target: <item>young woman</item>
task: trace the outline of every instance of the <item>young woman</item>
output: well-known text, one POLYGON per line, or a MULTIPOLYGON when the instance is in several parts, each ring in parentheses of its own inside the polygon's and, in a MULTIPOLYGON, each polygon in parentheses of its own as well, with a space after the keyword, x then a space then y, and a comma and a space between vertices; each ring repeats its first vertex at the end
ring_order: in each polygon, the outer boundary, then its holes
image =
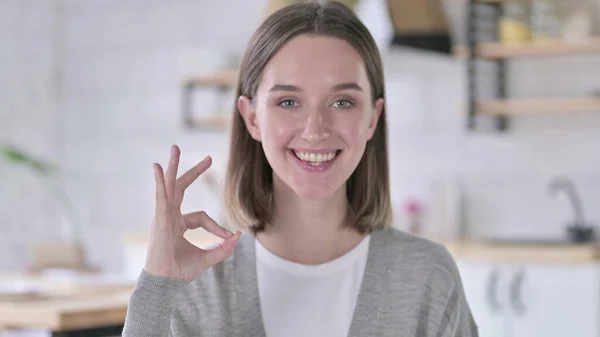
POLYGON ((439 245, 392 228, 389 188, 383 72, 380 56, 371 35, 351 10, 339 4, 302 3, 285 7, 267 18, 254 35, 244 55, 239 76, 237 108, 234 112, 226 189, 230 225, 243 229, 235 234, 220 226, 203 211, 182 215, 180 209, 185 189, 212 164, 209 156, 178 178, 179 149, 174 145, 165 175, 160 165, 154 164, 156 180, 156 210, 145 267, 131 296, 123 336, 287 336, 445 336, 462 337, 477 336, 477 329, 464 295, 456 265, 447 250, 439 245), (224 240, 220 246, 207 250, 198 249, 183 238, 185 230, 203 227, 224 240))

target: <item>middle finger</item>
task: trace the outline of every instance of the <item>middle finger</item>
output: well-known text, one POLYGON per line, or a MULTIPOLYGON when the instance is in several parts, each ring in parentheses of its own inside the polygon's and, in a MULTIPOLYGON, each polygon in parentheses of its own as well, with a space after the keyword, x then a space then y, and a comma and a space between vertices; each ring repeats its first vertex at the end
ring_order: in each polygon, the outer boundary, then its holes
POLYGON ((174 193, 173 203, 175 207, 180 207, 182 203, 183 197, 186 189, 203 173, 211 166, 212 162, 212 157, 208 156, 201 161, 182 175, 182 176, 177 179, 175 192, 174 193))
POLYGON ((177 176, 180 154, 180 150, 177 145, 172 145, 171 150, 171 154, 169 162, 168 168, 165 175, 165 183, 168 196, 169 200, 172 201, 174 193, 177 176))

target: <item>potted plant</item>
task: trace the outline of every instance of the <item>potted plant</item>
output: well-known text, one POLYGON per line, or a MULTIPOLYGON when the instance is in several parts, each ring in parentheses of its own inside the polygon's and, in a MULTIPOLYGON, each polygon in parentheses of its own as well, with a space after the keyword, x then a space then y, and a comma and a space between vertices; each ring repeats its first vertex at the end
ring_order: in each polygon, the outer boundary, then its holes
POLYGON ((74 206, 62 187, 54 179, 57 175, 59 168, 55 165, 33 157, 17 147, 12 145, 4 144, 0 144, 0 163, 3 162, 22 167, 29 170, 37 176, 41 178, 41 182, 44 188, 47 188, 52 197, 56 200, 59 206, 68 218, 68 228, 64 228, 68 236, 57 242, 49 242, 35 243, 32 248, 33 261, 28 270, 35 272, 50 269, 66 269, 78 271, 94 271, 95 269, 88 266, 85 261, 78 217, 74 206))

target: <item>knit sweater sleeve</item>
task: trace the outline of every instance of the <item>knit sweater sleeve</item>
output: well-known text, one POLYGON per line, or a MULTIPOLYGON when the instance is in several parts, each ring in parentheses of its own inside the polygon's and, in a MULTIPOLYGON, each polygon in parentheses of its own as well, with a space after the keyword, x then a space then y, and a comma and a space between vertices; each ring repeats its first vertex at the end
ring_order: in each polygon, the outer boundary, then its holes
MULTIPOLYGON (((434 274, 437 274, 436 280, 445 280, 443 287, 436 289, 436 293, 440 294, 440 299, 443 299, 444 304, 439 308, 443 308, 441 318, 437 323, 437 328, 432 331, 436 332, 435 336, 450 337, 478 337, 478 327, 474 319, 464 291, 460 274, 457 266, 454 260, 446 249, 443 249, 443 263, 439 267, 434 269, 434 274)), ((436 282, 433 284, 440 284, 440 282, 436 282)))
POLYGON ((458 290, 452 292, 447 302, 445 310, 446 315, 439 326, 437 336, 450 337, 479 337, 478 329, 471 312, 462 292, 459 288, 458 290))
POLYGON ((152 275, 143 270, 129 299, 128 307, 122 335, 124 337, 159 337, 172 336, 171 327, 171 317, 176 305, 176 294, 185 287, 186 283, 183 281, 162 277, 152 275))

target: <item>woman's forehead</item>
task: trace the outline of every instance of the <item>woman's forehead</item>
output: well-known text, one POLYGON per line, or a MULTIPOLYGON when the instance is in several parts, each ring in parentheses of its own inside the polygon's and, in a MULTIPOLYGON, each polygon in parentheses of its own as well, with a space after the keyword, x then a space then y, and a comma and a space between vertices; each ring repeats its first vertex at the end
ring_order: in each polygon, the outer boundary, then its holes
POLYGON ((297 85, 308 84, 334 85, 349 82, 364 83, 368 81, 364 63, 360 55, 350 44, 343 40, 330 37, 298 36, 287 43, 272 57, 263 70, 262 82, 270 84, 288 84, 295 81, 297 85))

